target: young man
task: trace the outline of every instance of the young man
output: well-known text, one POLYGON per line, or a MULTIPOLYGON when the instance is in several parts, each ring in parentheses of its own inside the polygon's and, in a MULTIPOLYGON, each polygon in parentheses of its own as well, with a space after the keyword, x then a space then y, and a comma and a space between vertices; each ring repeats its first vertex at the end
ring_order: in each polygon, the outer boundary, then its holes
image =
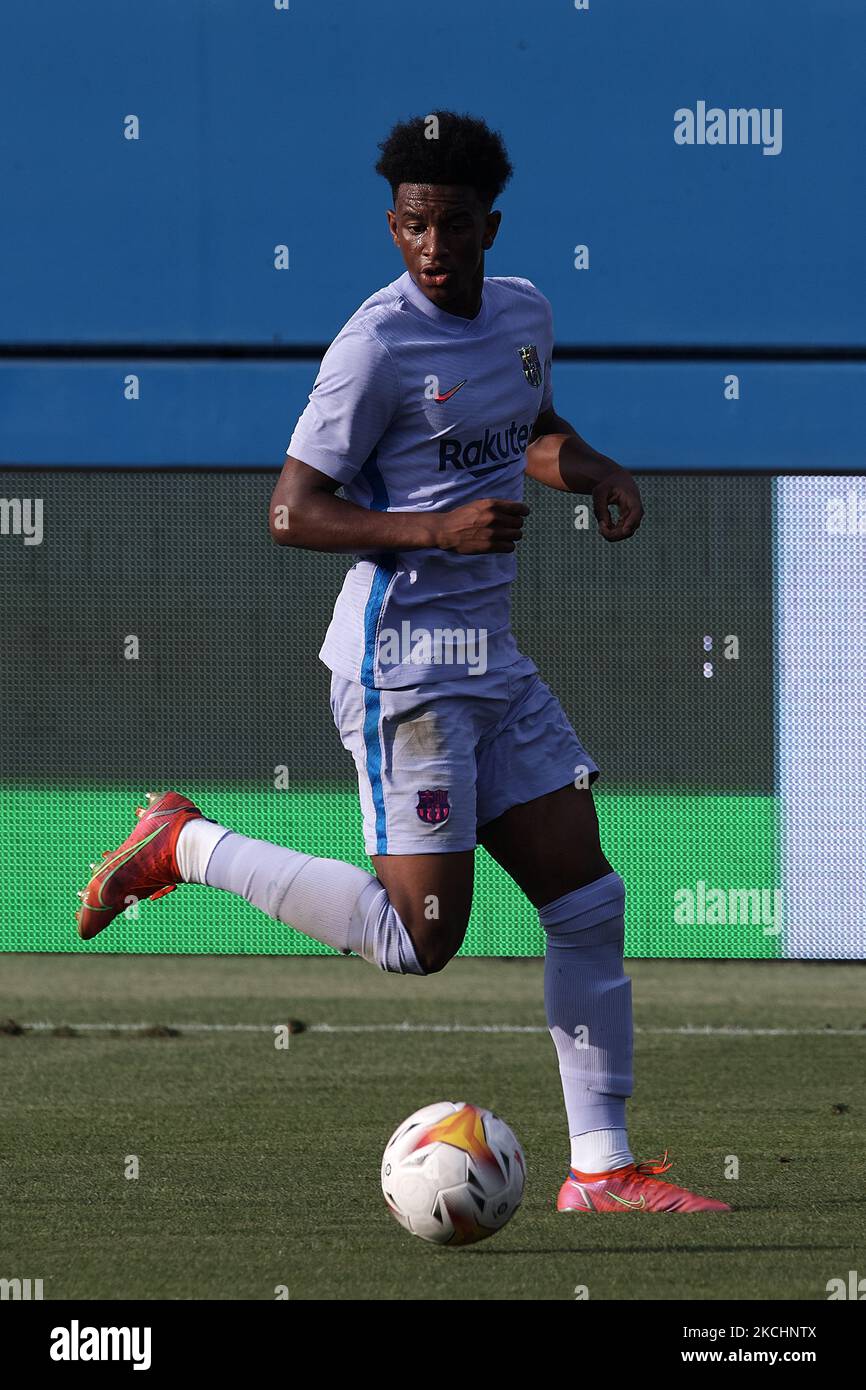
POLYGON ((376 874, 234 833, 204 818, 194 803, 174 791, 153 796, 128 840, 94 872, 77 915, 81 937, 92 938, 123 909, 127 895, 158 897, 181 883, 204 883, 239 894, 272 916, 345 953, 354 952, 386 971, 424 975, 442 969, 461 946, 471 909, 475 845, 483 844, 536 906, 547 937, 544 983, 546 1012, 559 1063, 571 1139, 571 1166, 556 1205, 568 1211, 728 1210, 724 1203, 703 1198, 660 1179, 665 1165, 636 1164, 627 1143, 625 1108, 632 1089, 631 984, 623 969, 624 885, 603 854, 590 786, 599 772, 531 661, 519 653, 510 626, 510 592, 524 520, 524 474, 558 490, 591 494, 599 530, 611 542, 632 536, 643 514, 638 488, 629 473, 590 447, 554 409, 551 375, 552 321, 548 301, 525 279, 484 277, 484 257, 495 241, 502 214, 491 209, 512 172, 501 138, 480 121, 442 111, 395 126, 376 165, 394 193, 387 224, 407 271, 361 305, 328 349, 271 501, 270 534, 281 545, 361 556, 348 572, 321 653, 332 672, 331 707, 339 732, 357 765, 366 843, 376 874))

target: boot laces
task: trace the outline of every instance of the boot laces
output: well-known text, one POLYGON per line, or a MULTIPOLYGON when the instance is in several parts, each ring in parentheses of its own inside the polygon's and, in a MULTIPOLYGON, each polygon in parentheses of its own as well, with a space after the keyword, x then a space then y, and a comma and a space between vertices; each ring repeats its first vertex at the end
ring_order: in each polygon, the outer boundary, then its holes
POLYGON ((664 1154, 660 1159, 643 1161, 635 1165, 635 1171, 642 1176, 653 1176, 666 1172, 673 1166, 672 1162, 668 1162, 668 1150, 665 1150, 664 1154))

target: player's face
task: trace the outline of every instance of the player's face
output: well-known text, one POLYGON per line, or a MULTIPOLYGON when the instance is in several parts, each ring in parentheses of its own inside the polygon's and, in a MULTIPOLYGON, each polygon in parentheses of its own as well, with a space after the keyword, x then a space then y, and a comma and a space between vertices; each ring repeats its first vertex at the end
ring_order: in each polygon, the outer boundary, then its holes
POLYGON ((466 317, 472 317, 478 312, 484 271, 484 251, 491 247, 498 230, 501 214, 488 211, 473 189, 461 186, 404 184, 398 190, 395 209, 388 212, 389 227, 410 275, 428 299, 442 310, 466 317))

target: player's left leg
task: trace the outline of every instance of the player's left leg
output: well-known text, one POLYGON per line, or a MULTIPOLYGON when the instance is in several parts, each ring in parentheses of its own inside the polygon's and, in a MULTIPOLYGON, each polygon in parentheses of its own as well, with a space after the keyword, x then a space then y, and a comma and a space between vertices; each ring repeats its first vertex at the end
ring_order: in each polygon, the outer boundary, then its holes
POLYGON ((569 784, 530 801, 513 806, 501 816, 479 828, 479 841, 508 871, 536 909, 613 872, 600 844, 599 826, 591 789, 569 784))
POLYGON ((633 1162, 626 1134, 626 1098, 631 1094, 633 1037, 630 981, 623 966, 625 889, 621 878, 612 869, 601 848, 597 818, 591 790, 570 784, 513 807, 478 829, 479 841, 522 889, 538 911, 547 939, 544 980, 546 1016, 558 1058, 571 1142, 571 1165, 576 1171, 592 1173, 606 1172, 633 1162))
POLYGON ((728 1210, 727 1206, 666 1183, 657 1176, 665 1167, 634 1163, 626 1133, 626 1101, 632 1090, 633 1031, 630 982, 623 963, 625 885, 603 854, 590 784, 598 775, 598 767, 584 750, 554 695, 536 675, 515 680, 511 712, 478 756, 478 839, 524 891, 537 910, 547 938, 544 980, 546 1014, 559 1065, 571 1139, 571 1169, 556 1202, 560 1210, 728 1210))

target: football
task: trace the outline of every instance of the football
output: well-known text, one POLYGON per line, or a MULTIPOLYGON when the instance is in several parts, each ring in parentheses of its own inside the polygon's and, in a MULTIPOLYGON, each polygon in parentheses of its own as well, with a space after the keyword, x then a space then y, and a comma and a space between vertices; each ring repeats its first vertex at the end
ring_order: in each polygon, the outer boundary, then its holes
POLYGON ((525 1182, 525 1161, 521 1145, 507 1124, 489 1110, 464 1102, 444 1101, 424 1107, 411 1115, 394 1131, 384 1151, 381 1169, 382 1188, 386 1203, 397 1221, 409 1232, 432 1243, 454 1246, 471 1244, 491 1236, 508 1222, 521 1203, 525 1182))

